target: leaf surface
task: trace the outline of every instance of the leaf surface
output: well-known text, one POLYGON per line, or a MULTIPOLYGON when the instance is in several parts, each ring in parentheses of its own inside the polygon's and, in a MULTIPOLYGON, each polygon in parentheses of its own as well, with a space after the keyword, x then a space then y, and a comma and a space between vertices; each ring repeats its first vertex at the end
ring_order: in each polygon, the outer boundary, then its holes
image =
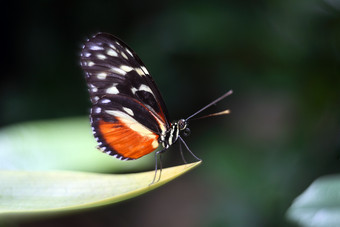
POLYGON ((339 226, 340 220, 340 176, 337 175, 322 177, 313 182, 302 194, 295 199, 292 205, 288 210, 287 215, 289 219, 298 223, 302 226, 313 227, 311 226, 324 227, 339 226))
POLYGON ((75 209, 88 208, 117 202, 134 197, 152 190, 176 178, 200 164, 200 161, 195 163, 187 164, 163 169, 161 178, 159 182, 150 185, 154 176, 154 171, 129 174, 109 174, 91 173, 68 171, 0 171, 0 213, 23 213, 61 211, 65 211, 75 209))

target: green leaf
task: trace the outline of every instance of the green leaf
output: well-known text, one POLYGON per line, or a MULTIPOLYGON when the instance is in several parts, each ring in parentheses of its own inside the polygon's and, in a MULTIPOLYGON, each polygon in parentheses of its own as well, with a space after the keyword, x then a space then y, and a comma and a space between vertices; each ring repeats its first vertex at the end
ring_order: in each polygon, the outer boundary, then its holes
POLYGON ((313 227, 311 226, 324 227, 339 226, 340 220, 340 175, 333 175, 320 178, 315 181, 298 197, 294 201, 292 205, 287 212, 287 216, 289 219, 298 223, 302 226, 306 226, 313 227))
POLYGON ((176 178, 200 164, 202 161, 163 169, 161 178, 159 182, 149 185, 154 177, 154 171, 129 174, 107 174, 91 173, 68 171, 48 171, 44 172, 40 171, 35 172, 25 171, 0 171, 0 214, 17 213, 30 213, 60 211, 64 211, 76 209, 87 208, 114 203, 143 194, 156 188, 176 178))
POLYGON ((123 162, 99 151, 96 147, 96 142, 92 134, 88 117, 79 117, 75 118, 70 118, 23 123, 7 127, 0 130, 0 170, 71 170, 101 172, 126 171, 144 168, 153 162, 153 155, 146 156, 135 161, 123 162))

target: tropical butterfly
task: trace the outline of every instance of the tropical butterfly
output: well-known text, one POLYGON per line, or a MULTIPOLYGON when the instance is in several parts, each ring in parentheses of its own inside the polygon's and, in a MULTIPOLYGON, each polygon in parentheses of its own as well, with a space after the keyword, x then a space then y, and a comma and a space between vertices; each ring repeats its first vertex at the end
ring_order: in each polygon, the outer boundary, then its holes
MULTIPOLYGON (((231 90, 225 94, 186 119, 170 122, 165 104, 155 83, 143 63, 134 51, 130 48, 122 41, 114 36, 106 33, 99 33, 86 41, 81 52, 81 66, 86 74, 86 79, 92 104, 90 118, 94 136, 98 143, 98 149, 121 160, 133 160, 144 156, 154 151, 159 147, 162 147, 155 154, 155 176, 152 183, 154 182, 157 172, 157 156, 162 153, 178 140, 183 143, 188 150, 196 159, 201 160, 193 154, 185 143, 179 132, 189 133, 188 120, 200 112, 231 94, 231 90)), ((228 109, 208 116, 220 115, 229 113, 228 109)))

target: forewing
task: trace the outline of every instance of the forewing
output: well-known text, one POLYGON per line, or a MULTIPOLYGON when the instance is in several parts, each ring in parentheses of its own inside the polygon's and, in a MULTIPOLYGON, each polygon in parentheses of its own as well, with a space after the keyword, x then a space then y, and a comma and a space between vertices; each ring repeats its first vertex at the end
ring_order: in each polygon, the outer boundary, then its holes
POLYGON ((143 63, 134 51, 130 48, 122 41, 112 35, 104 33, 99 33, 88 40, 84 45, 81 56, 81 64, 87 75, 87 82, 89 87, 92 104, 95 104, 99 98, 109 94, 116 95, 123 95, 135 98, 146 106, 149 110, 154 112, 168 127, 169 125, 168 116, 166 107, 159 91, 155 83, 143 63))

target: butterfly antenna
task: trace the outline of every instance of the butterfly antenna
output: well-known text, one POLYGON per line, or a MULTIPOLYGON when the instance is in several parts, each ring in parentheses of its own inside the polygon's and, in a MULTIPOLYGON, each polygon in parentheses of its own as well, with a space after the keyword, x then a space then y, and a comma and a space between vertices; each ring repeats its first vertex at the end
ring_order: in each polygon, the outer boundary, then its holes
POLYGON ((179 140, 179 144, 180 152, 182 159, 185 164, 187 164, 187 160, 186 162, 182 149, 182 142, 183 141, 179 140))
POLYGON ((196 120, 205 118, 214 116, 225 115, 230 113, 230 110, 228 109, 225 110, 220 112, 210 114, 200 117, 198 117, 191 120, 196 120))
MULTIPOLYGON (((187 118, 186 121, 188 121, 188 120, 201 112, 206 109, 213 105, 222 100, 233 93, 232 89, 231 91, 230 89, 228 92, 223 95, 207 105, 202 108, 187 118)), ((230 113, 230 111, 228 110, 227 110, 217 113, 206 115, 208 116, 200 117, 203 118, 213 116, 221 115, 230 113)))

